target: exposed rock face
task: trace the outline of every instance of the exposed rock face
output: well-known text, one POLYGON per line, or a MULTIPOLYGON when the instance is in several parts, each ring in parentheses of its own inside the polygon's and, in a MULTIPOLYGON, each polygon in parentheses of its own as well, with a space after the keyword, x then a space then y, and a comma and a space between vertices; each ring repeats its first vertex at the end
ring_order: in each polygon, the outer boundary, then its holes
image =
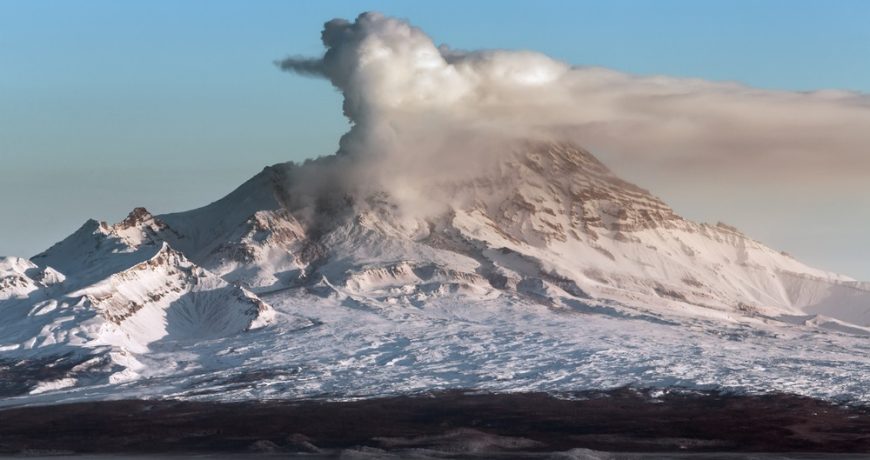
MULTIPOLYGON (((501 228, 515 231, 514 237, 529 243, 538 238, 543 243, 581 238, 581 232, 595 240, 602 232, 625 238, 627 233, 645 229, 672 228, 684 224, 684 220, 659 199, 648 192, 617 177, 590 153, 570 144, 532 144, 528 150, 507 155, 495 177, 482 179, 475 185, 478 202, 483 203, 488 216, 501 228), (502 198, 505 191, 509 191, 506 197, 502 198)), ((457 193, 468 193, 460 189, 457 193)))

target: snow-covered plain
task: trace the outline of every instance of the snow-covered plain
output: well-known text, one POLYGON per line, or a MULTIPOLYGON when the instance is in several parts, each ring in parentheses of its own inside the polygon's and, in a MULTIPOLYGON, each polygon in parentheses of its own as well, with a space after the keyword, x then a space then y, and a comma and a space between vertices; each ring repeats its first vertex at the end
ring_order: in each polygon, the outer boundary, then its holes
POLYGON ((278 165, 268 168, 222 200, 190 212, 155 217, 140 208, 115 226, 89 220, 78 232, 32 259, 7 258, 0 261, 0 379, 4 406, 83 400, 145 397, 231 400, 273 398, 353 398, 451 388, 559 393, 624 386, 797 393, 830 399, 870 402, 870 286, 807 266, 724 225, 697 224, 683 219, 653 195, 614 176, 590 154, 569 144, 525 145, 482 178, 445 185, 431 194, 448 205, 436 213, 407 215, 391 204, 389 194, 325 201, 332 207, 300 208, 290 191, 295 180, 315 166, 278 165))
POLYGON ((545 391, 557 393, 632 385, 637 387, 723 389, 758 392, 781 391, 841 400, 870 401, 866 378, 870 373, 870 345, 865 337, 824 330, 812 325, 793 325, 763 318, 726 320, 674 318, 605 304, 556 309, 517 299, 486 300, 470 304, 463 298, 447 298, 421 306, 399 305, 339 294, 316 299, 306 293, 287 291, 266 297, 280 312, 273 326, 231 337, 202 341, 181 348, 172 343, 153 345, 148 353, 138 355, 140 377, 134 381, 76 387, 61 379, 53 389, 44 384, 28 395, 4 399, 2 405, 97 399, 148 397, 235 400, 245 399, 322 397, 340 399, 451 388, 468 388, 497 391, 545 391), (299 328, 297 314, 311 318, 312 326, 299 328))

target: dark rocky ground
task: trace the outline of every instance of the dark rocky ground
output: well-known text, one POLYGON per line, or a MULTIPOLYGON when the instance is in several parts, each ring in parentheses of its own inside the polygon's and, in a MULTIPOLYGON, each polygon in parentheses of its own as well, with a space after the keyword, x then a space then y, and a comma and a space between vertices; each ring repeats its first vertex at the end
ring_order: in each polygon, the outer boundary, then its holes
POLYGON ((78 454, 279 453, 304 452, 326 454, 351 451, 376 457, 394 452, 427 452, 440 458, 504 456, 514 458, 581 448, 615 452, 757 452, 870 453, 870 410, 790 395, 741 396, 712 393, 671 392, 655 399, 642 391, 624 389, 607 392, 576 394, 569 400, 542 394, 477 394, 454 391, 422 395, 389 397, 348 402, 304 401, 280 401, 233 403, 162 401, 108 401, 0 410, 0 454, 35 454, 74 453, 78 454))

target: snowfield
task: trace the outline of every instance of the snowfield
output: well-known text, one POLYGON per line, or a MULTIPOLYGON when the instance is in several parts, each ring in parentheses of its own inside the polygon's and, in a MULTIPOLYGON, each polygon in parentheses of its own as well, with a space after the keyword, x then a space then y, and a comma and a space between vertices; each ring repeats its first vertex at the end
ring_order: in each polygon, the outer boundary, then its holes
POLYGON ((786 392, 838 400, 870 402, 866 378, 870 373, 870 346, 866 336, 821 329, 813 324, 792 324, 768 318, 710 318, 670 317, 602 302, 555 309, 518 299, 488 299, 470 305, 462 298, 445 298, 420 306, 394 304, 323 289, 316 298, 304 291, 286 291, 265 297, 279 311, 273 326, 231 337, 206 340, 181 347, 172 342, 155 344, 148 353, 138 355, 138 380, 73 387, 68 380, 58 380, 54 388, 43 384, 30 394, 4 399, 2 405, 49 403, 87 399, 166 398, 236 400, 274 398, 317 398, 344 399, 451 388, 470 388, 495 391, 545 391, 554 393, 625 386, 668 388, 723 389, 754 392, 786 392), (312 325, 300 328, 297 317, 305 315, 312 325))
POLYGON ((222 400, 305 398, 347 399, 454 388, 504 392, 543 391, 566 395, 574 391, 630 386, 662 389, 720 389, 747 392, 785 392, 836 400, 870 402, 870 285, 812 268, 723 224, 699 224, 683 219, 650 193, 617 178, 588 152, 568 144, 542 144, 516 149, 486 176, 445 185, 430 194, 447 205, 436 213, 407 215, 391 202, 390 195, 321 197, 315 207, 294 195, 293 183, 332 160, 271 166, 223 199, 194 211, 154 217, 141 207, 115 226, 90 220, 67 239, 31 259, 0 258, 0 393, 2 406, 127 398, 169 398, 222 400))

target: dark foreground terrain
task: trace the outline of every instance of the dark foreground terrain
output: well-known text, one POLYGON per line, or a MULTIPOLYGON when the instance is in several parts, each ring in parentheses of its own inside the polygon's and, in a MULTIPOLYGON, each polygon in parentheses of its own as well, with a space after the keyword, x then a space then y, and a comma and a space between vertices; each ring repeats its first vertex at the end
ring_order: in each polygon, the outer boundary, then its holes
POLYGON ((653 399, 648 393, 625 389, 602 393, 578 394, 567 400, 541 394, 476 394, 453 392, 341 402, 309 401, 279 401, 240 403, 158 401, 111 401, 0 410, 0 454, 24 455, 69 454, 244 453, 276 453, 306 452, 315 457, 340 453, 376 457, 393 453, 435 456, 441 458, 502 455, 511 458, 582 449, 616 452, 772 452, 849 453, 870 452, 870 412, 866 408, 843 406, 808 398, 788 395, 744 396, 709 393, 670 393, 653 399))

